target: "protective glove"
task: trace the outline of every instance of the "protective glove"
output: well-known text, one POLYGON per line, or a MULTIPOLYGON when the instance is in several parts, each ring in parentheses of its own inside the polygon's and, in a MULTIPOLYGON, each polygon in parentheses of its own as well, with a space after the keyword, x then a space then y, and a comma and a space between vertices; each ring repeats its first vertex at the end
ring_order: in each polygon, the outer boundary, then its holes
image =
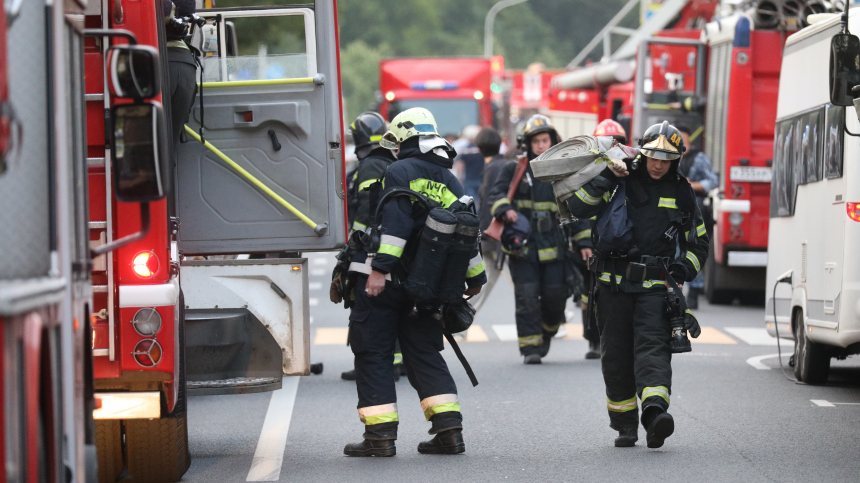
POLYGON ((684 324, 690 336, 694 338, 698 338, 701 333, 701 329, 699 323, 690 310, 686 310, 684 317, 684 324))

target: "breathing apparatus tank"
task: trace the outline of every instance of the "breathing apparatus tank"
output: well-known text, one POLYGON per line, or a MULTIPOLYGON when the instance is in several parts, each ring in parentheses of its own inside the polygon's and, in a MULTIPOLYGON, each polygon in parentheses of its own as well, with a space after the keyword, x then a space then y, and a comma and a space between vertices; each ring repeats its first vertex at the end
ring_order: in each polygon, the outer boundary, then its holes
POLYGON ((442 273, 438 294, 439 301, 445 303, 453 303, 462 300, 469 262, 477 244, 479 232, 479 218, 471 212, 459 212, 455 214, 458 223, 454 235, 442 273))
POLYGON ((430 210, 420 237, 418 247, 407 278, 403 284, 407 292, 418 302, 424 302, 437 300, 438 289, 458 223, 457 216, 439 207, 430 210))

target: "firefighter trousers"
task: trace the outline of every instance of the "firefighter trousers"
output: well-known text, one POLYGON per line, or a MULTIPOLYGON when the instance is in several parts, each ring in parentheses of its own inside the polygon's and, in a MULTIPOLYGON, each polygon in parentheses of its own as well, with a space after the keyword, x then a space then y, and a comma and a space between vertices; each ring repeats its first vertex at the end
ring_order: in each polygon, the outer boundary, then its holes
POLYGON ((565 269, 563 263, 556 262, 541 264, 510 256, 509 265, 515 293, 515 314, 520 352, 522 355, 537 354, 545 337, 550 338, 556 334, 559 328, 565 321, 564 311, 570 291, 565 282, 565 269))
POLYGON ((462 419, 455 382, 440 351, 444 349, 441 324, 434 319, 417 317, 412 310, 414 305, 401 285, 387 282, 384 292, 375 297, 368 297, 365 291, 368 276, 356 273, 355 302, 351 312, 349 326, 349 343, 354 354, 359 417, 365 425, 365 439, 372 440, 396 439, 398 422, 395 385, 392 375, 395 342, 399 340, 409 382, 418 393, 425 418, 432 423, 430 434, 462 427, 462 419))
POLYGON ((582 312, 583 338, 591 344, 599 344, 600 336, 597 321, 592 319, 589 324, 588 316, 589 310, 589 291, 591 274, 588 270, 586 265, 577 263, 576 266, 584 280, 586 282, 579 300, 582 312))
POLYGON ((666 296, 663 292, 636 293, 612 292, 606 285, 601 285, 597 291, 597 317, 600 334, 601 359, 602 371, 605 383, 610 426, 618 431, 635 429, 639 424, 637 397, 641 400, 643 413, 652 406, 662 412, 668 409, 672 375, 670 339, 671 333, 669 324, 662 314, 666 296))

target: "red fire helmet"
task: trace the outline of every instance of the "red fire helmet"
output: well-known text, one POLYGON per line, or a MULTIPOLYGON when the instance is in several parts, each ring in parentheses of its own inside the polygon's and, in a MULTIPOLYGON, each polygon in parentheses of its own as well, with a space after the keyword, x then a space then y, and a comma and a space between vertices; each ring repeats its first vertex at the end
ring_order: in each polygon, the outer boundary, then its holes
POLYGON ((605 119, 597 125, 594 132, 593 136, 612 136, 623 144, 627 144, 627 134, 623 127, 617 122, 611 119, 605 119))

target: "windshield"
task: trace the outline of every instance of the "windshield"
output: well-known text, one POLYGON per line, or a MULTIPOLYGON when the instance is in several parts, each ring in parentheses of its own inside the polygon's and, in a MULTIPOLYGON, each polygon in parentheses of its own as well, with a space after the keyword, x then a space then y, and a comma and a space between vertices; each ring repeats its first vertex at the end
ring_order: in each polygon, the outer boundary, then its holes
POLYGON ((466 125, 479 125, 479 106, 477 101, 464 99, 453 100, 449 99, 413 99, 392 102, 389 112, 389 120, 404 110, 416 107, 421 107, 429 110, 433 115, 437 123, 439 134, 443 136, 450 135, 457 137, 466 125))

